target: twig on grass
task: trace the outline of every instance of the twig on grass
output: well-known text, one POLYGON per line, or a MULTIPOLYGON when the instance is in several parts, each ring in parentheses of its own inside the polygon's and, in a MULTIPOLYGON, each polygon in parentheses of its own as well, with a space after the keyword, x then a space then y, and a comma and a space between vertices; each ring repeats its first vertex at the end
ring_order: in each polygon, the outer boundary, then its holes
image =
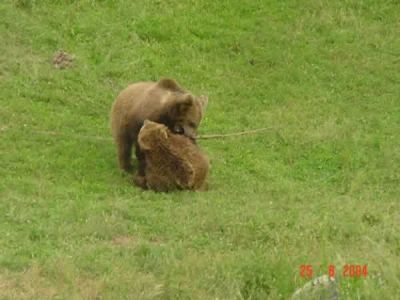
POLYGON ((223 134, 211 134, 201 135, 196 138, 198 139, 215 139, 222 138, 239 136, 248 135, 259 133, 265 131, 277 129, 273 127, 268 127, 266 128, 258 128, 256 129, 243 131, 239 132, 223 134))
MULTIPOLYGON (((207 140, 205 139, 217 139, 231 137, 235 137, 249 135, 256 134, 267 131, 276 130, 276 127, 267 127, 265 128, 260 128, 249 130, 238 132, 222 134, 209 134, 199 135, 197 139, 207 140)), ((38 134, 50 136, 60 136, 78 139, 84 140, 105 141, 112 141, 112 138, 110 137, 95 136, 78 134, 72 134, 55 131, 33 130, 33 133, 38 134)), ((10 128, 5 127, 1 127, 0 131, 6 131, 10 128)), ((280 137, 279 133, 278 134, 280 137)))

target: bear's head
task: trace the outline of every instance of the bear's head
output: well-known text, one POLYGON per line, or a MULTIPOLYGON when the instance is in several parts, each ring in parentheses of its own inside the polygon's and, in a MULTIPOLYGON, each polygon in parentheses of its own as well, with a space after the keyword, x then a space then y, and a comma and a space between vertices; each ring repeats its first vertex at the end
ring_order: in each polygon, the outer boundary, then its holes
POLYGON ((171 101, 168 113, 170 128, 172 132, 179 134, 183 134, 193 140, 197 139, 196 138, 197 132, 198 125, 199 126, 204 114, 204 112, 208 102, 208 98, 205 96, 195 97, 189 93, 184 93, 186 94, 176 95, 174 101, 171 101))
POLYGON ((139 133, 138 138, 138 143, 140 148, 144 151, 153 149, 162 143, 168 140, 169 134, 169 129, 165 125, 147 120, 145 120, 143 125, 139 133))
POLYGON ((180 87, 174 79, 162 78, 157 83, 156 88, 163 91, 166 95, 162 102, 163 104, 161 117, 158 121, 168 126, 169 129, 174 133, 183 134, 194 141, 196 139, 197 129, 204 115, 204 112, 208 103, 208 97, 204 96, 196 97, 189 92, 180 87))

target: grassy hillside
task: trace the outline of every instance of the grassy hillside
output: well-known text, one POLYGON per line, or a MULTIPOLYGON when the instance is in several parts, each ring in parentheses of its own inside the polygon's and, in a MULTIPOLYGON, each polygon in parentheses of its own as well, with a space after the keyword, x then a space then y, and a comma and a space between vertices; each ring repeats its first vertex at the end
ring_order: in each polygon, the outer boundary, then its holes
POLYGON ((339 274, 345 264, 368 265, 369 274, 364 278, 339 277, 341 299, 397 299, 400 288, 400 41, 400 1, 320 1, 230 1, 224 0, 78 1, 2 0, 0 7, 0 299, 286 299, 310 279, 300 277, 300 265, 312 265, 315 277, 327 273, 328 265, 333 264, 339 274), (210 100, 199 134, 232 132, 261 127, 275 128, 263 134, 225 139, 199 141, 211 160, 210 190, 202 193, 187 192, 162 194, 139 190, 131 184, 131 178, 117 170, 115 148, 109 137, 109 111, 116 94, 129 83, 142 80, 156 80, 161 77, 171 77, 196 94, 207 94, 210 100), (60 48, 75 56, 72 67, 61 70, 54 68, 51 57, 60 48))

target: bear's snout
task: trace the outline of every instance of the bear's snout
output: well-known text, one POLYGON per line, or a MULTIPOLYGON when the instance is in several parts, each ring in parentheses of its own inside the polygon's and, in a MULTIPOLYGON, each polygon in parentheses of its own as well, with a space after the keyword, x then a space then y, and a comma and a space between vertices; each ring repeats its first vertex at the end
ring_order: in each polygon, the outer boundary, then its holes
POLYGON ((196 131, 191 128, 187 129, 184 129, 184 133, 182 133, 192 141, 195 142, 197 137, 196 131))

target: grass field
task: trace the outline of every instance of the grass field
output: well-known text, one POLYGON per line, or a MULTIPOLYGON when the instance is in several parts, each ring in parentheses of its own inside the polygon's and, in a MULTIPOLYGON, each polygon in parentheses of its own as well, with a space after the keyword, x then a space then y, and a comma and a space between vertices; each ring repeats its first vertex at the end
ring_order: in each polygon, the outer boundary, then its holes
POLYGON ((0 7, 0 299, 287 299, 310 279, 300 277, 300 265, 312 265, 314 277, 327 273, 330 263, 337 268, 341 299, 399 299, 400 277, 400 2, 396 0, 229 1, 225 0, 78 1, 2 0, 0 7), (164 194, 142 191, 131 185, 131 178, 118 170, 109 128, 109 111, 116 94, 129 83, 142 80, 156 80, 161 77, 171 77, 196 94, 207 94, 210 100, 199 134, 226 133, 261 127, 272 127, 271 131, 252 136, 199 141, 212 161, 209 191, 200 193, 187 192, 164 194), (59 71, 52 64, 53 54, 60 48, 75 56, 72 67, 59 71), (369 265, 367 278, 351 278, 339 275, 345 264, 369 265))

